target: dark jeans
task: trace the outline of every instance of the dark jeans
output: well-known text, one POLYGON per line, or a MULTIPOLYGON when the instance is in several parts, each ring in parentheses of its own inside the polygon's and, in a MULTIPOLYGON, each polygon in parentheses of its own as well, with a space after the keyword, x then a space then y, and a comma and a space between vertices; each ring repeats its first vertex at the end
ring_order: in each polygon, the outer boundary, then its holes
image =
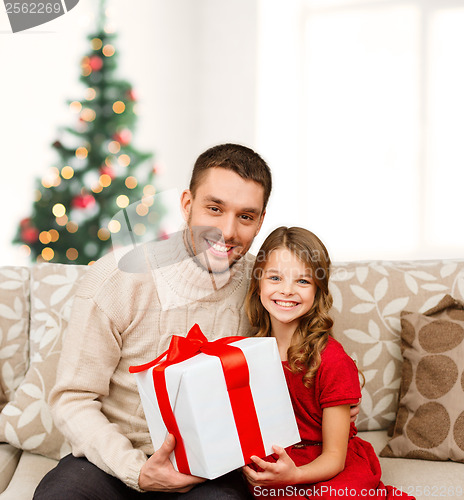
POLYGON ((60 460, 59 464, 44 477, 35 491, 34 500, 139 500, 247 500, 252 498, 247 488, 245 480, 239 470, 230 473, 214 480, 208 481, 196 486, 187 493, 165 493, 149 492, 141 493, 130 488, 118 479, 104 472, 84 458, 77 458, 72 455, 69 455, 60 460))

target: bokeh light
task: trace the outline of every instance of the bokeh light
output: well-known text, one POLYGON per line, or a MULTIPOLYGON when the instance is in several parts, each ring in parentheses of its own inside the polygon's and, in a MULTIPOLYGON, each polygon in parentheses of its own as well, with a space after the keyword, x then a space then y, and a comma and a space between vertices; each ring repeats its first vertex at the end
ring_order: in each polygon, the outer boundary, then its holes
POLYGON ((78 159, 85 159, 88 155, 88 150, 84 147, 80 147, 76 149, 75 154, 78 159))
POLYGON ((144 196, 142 199, 142 204, 143 204, 149 207, 153 205, 154 201, 154 196, 144 196))
POLYGON ((45 245, 51 242, 51 238, 52 240, 50 233, 47 231, 42 231, 39 235, 39 240, 41 243, 45 245))
POLYGON ((66 228, 69 233, 76 233, 78 230, 78 225, 76 222, 70 221, 66 224, 66 228))
POLYGON ((53 206, 52 211, 53 215, 58 218, 61 217, 66 213, 66 209, 64 205, 60 203, 58 203, 53 206))
POLYGON ((54 256, 54 251, 53 249, 49 247, 46 247, 42 250, 41 255, 45 261, 50 261, 54 256))
POLYGON ((125 110, 125 104, 121 101, 115 101, 113 105, 113 111, 117 114, 122 114, 125 110))
POLYGON ((62 216, 57 218, 56 221, 58 225, 62 226, 66 226, 66 225, 68 222, 68 217, 65 215, 62 216))
POLYGON ((120 231, 121 227, 121 225, 119 221, 115 220, 111 220, 108 224, 108 229, 113 233, 117 233, 120 231))
POLYGON ((134 230, 133 228, 135 234, 139 236, 141 236, 145 234, 146 232, 146 228, 145 224, 141 223, 137 223, 136 225, 135 223, 134 230))
POLYGON ((77 259, 78 255, 78 251, 74 248, 69 248, 66 252, 66 256, 69 260, 73 261, 77 259))
POLYGON ((104 56, 109 57, 113 56, 115 52, 115 48, 110 44, 108 44, 103 47, 102 52, 104 56))
POLYGON ((61 176, 65 179, 70 179, 72 178, 74 174, 74 170, 72 167, 68 166, 64 166, 61 171, 61 176))
POLYGON ((117 205, 121 208, 125 208, 129 205, 130 201, 128 197, 125 195, 122 195, 118 196, 116 201, 117 205))
POLYGON ((134 189, 137 185, 138 183, 136 178, 132 176, 126 177, 125 184, 128 189, 134 189))
POLYGON ((96 91, 94 88, 90 87, 88 88, 87 88, 84 94, 86 100, 90 101, 96 98, 96 91))
POLYGON ((47 172, 42 179, 42 184, 45 188, 49 188, 53 186, 59 186, 61 182, 60 174, 59 170, 55 167, 52 167, 47 170, 47 172))
POLYGON ((91 45, 93 50, 100 50, 103 44, 102 45, 102 40, 98 38, 93 38, 91 41, 91 45))
POLYGON ((121 147, 120 143, 116 141, 111 141, 108 145, 108 149, 110 153, 115 154, 116 154, 120 151, 121 147))
POLYGON ((97 234, 99 239, 103 241, 107 241, 110 237, 110 232, 108 229, 104 228, 100 228, 97 234))
POLYGON ((78 101, 74 101, 70 103, 70 111, 76 114, 80 112, 82 108, 82 106, 80 102, 78 101))
POLYGON ((148 206, 142 203, 136 206, 136 213, 140 216, 145 216, 148 214, 149 210, 148 206))
POLYGON ((92 109, 88 108, 84 108, 81 114, 82 119, 87 122, 90 122, 95 120, 96 116, 96 112, 92 109))
POLYGON ((121 166, 125 167, 129 166, 129 165, 131 161, 130 156, 126 154, 122 154, 118 157, 118 161, 121 166))
POLYGON ((149 184, 149 185, 144 186, 143 190, 143 194, 146 196, 150 196, 155 194, 156 193, 156 189, 153 185, 149 184))
POLYGON ((24 255, 28 257, 31 255, 31 250, 29 246, 27 245, 21 245, 20 250, 20 252, 24 255))
POLYGON ((111 177, 107 174, 102 174, 99 179, 99 182, 102 187, 106 187, 110 186, 112 181, 111 177))
POLYGON ((49 234, 51 238, 51 242, 55 242, 58 241, 59 237, 60 236, 58 231, 54 229, 51 229, 49 232, 49 234))

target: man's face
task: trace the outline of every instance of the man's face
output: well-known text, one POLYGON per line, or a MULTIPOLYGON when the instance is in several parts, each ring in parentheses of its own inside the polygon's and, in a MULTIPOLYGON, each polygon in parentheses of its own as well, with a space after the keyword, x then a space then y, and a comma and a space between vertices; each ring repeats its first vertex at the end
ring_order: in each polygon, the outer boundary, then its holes
POLYGON ((197 188, 194 198, 189 190, 183 191, 181 199, 181 207, 190 231, 192 250, 204 267, 213 272, 225 272, 248 251, 261 226, 264 215, 263 209, 264 189, 261 185, 253 181, 244 179, 234 172, 223 168, 211 168, 206 171, 197 188))

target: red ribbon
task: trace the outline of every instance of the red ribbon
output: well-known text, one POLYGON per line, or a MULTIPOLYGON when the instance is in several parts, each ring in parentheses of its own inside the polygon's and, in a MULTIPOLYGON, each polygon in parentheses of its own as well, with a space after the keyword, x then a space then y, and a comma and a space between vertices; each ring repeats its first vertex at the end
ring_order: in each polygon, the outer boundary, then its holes
POLYGON ((173 336, 168 349, 156 359, 144 365, 130 367, 129 372, 134 373, 141 372, 153 367, 153 380, 161 415, 167 430, 175 436, 176 440, 175 454, 178 470, 186 474, 190 474, 190 470, 183 440, 170 404, 165 377, 165 369, 169 366, 186 360, 200 353, 219 357, 223 370, 232 410, 240 442, 242 454, 245 462, 249 464, 251 455, 265 456, 265 451, 255 407, 249 384, 249 372, 245 356, 240 349, 229 344, 246 337, 227 337, 209 343, 196 323, 190 330, 186 337, 173 336))

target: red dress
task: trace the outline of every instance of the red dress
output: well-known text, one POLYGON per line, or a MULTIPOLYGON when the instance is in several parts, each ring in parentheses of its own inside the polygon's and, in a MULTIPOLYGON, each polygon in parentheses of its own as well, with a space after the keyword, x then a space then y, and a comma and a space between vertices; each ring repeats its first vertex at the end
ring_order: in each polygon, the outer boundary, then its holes
MULTIPOLYGON (((309 388, 304 386, 301 374, 293 374, 288 368, 288 362, 283 362, 285 374, 301 438, 302 444, 286 448, 287 453, 297 466, 309 463, 322 453, 322 409, 329 407, 348 404, 357 404, 361 395, 358 374, 355 363, 345 352, 341 344, 331 337, 321 355, 321 364, 312 383, 309 388)), ((256 487, 254 494, 256 498, 265 496, 268 488, 268 496, 275 498, 310 499, 330 498, 391 499, 396 498, 415 499, 391 486, 384 486, 380 480, 381 472, 379 461, 370 443, 363 440, 356 436, 357 430, 352 422, 344 471, 329 480, 312 484, 302 484, 284 487, 256 487)), ((277 456, 273 455, 266 460, 275 460, 277 456)))

